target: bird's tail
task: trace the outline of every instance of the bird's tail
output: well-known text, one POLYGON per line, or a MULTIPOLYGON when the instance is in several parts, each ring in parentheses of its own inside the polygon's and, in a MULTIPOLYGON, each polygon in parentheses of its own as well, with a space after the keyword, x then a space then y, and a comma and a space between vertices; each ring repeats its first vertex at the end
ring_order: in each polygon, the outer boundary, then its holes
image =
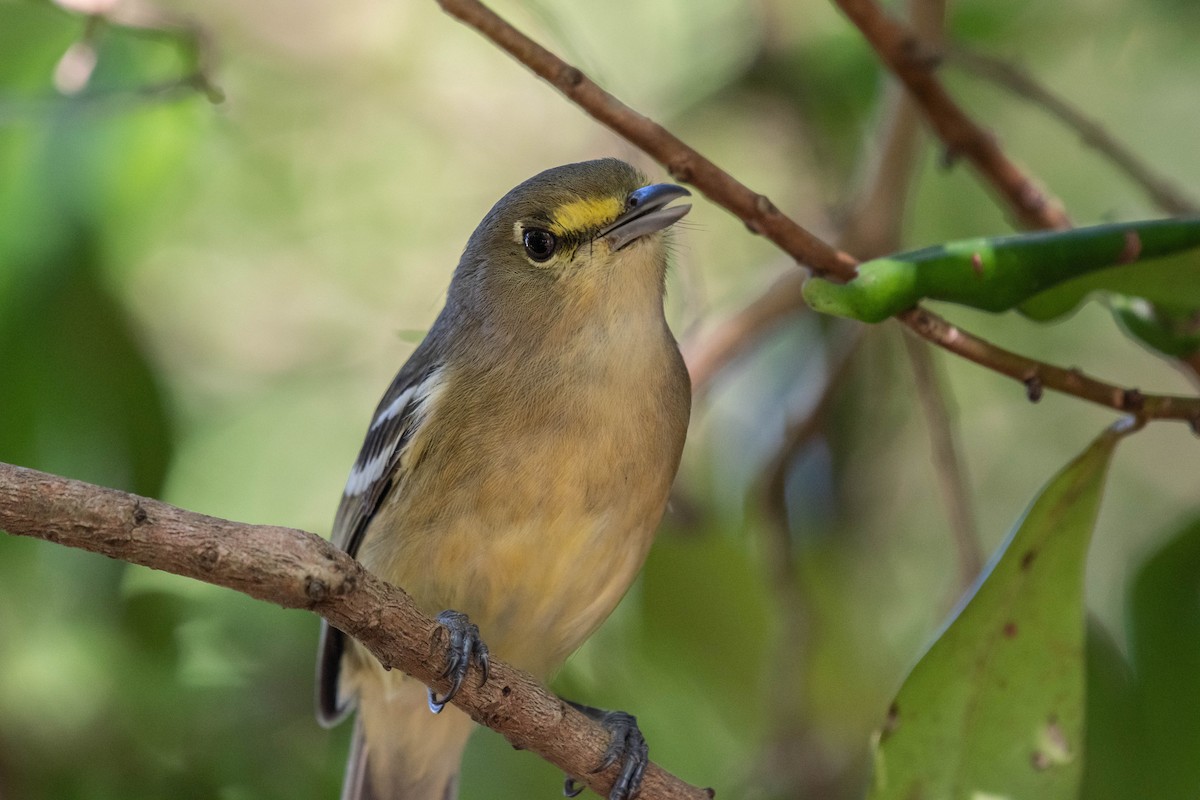
POLYGON ((428 707, 425 686, 405 675, 371 670, 373 674, 359 686, 358 711, 342 793, 342 800, 455 800, 462 753, 474 725, 468 716, 453 706, 447 705, 440 715, 433 715, 428 707))

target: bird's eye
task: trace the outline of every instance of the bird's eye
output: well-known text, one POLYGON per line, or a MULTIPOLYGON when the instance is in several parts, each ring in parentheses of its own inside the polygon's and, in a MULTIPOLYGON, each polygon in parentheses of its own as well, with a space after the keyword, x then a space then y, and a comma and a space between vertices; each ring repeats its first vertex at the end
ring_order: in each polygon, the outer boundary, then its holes
POLYGON ((537 262, 543 262, 549 259, 555 252, 558 242, 554 234, 542 229, 529 229, 524 232, 523 240, 525 249, 530 258, 537 262))

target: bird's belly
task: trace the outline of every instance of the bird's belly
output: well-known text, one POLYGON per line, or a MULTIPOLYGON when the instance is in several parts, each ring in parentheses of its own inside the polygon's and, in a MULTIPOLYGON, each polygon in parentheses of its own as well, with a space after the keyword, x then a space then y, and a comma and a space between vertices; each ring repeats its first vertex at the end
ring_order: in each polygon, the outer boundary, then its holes
POLYGON ((665 504, 674 464, 664 464, 660 469, 623 469, 620 462, 598 460, 588 470, 569 472, 538 469, 527 475, 523 464, 512 464, 513 469, 486 469, 472 482, 460 481, 453 501, 435 509, 424 509, 419 492, 413 492, 377 520, 395 531, 391 536, 372 536, 361 554, 364 564, 407 591, 428 614, 451 608, 465 613, 476 623, 493 654, 541 677, 550 675, 610 614, 633 581, 646 556, 665 504), (635 480, 643 483, 635 491, 629 482, 635 480))
POLYGON ((444 403, 454 403, 455 414, 432 413, 414 438, 404 482, 393 490, 368 529, 358 555, 367 567, 404 589, 431 615, 450 608, 466 613, 479 626, 485 642, 497 656, 540 676, 547 676, 598 627, 624 595, 644 561, 664 509, 680 455, 687 422, 686 373, 669 337, 659 350, 629 349, 644 354, 613 367, 610 349, 579 345, 551 369, 557 380, 552 386, 520 385, 520 375, 507 375, 504 392, 475 391, 498 383, 494 375, 452 376, 444 403), (672 374, 680 385, 665 381, 672 374))
POLYGON ((604 621, 630 586, 642 564, 653 533, 651 522, 632 529, 624 520, 573 518, 562 514, 554 519, 532 517, 506 529, 485 531, 481 520, 463 520, 458 531, 448 532, 433 550, 432 559, 443 562, 432 572, 457 572, 462 580, 451 585, 420 586, 420 578, 414 584, 415 590, 438 598, 432 605, 462 609, 479 625, 485 641, 499 657, 541 676, 550 674, 604 621), (466 538, 465 547, 454 547, 453 539, 466 538))

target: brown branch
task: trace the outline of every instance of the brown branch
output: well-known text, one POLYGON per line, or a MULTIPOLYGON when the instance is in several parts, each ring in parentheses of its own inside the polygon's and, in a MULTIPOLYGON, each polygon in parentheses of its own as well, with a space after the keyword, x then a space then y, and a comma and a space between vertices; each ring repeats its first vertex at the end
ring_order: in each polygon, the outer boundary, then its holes
MULTIPOLYGON (((858 182, 860 186, 838 240, 838 248, 863 258, 871 258, 892 252, 899 246, 903 212, 907 202, 920 135, 917 113, 911 101, 897 86, 886 99, 886 107, 878 128, 878 142, 858 182)), ((789 271, 777 277, 761 295, 708 330, 683 342, 682 349, 692 377, 694 396, 703 397, 711 382, 725 366, 751 348, 786 319, 808 308, 801 292, 806 276, 795 271, 789 271)), ((933 35, 940 26, 941 8, 929 8, 930 2, 916 4, 924 29, 933 35)))
POLYGON ((987 80, 1040 107, 1078 134, 1083 143, 1095 149, 1109 160, 1133 182, 1142 188, 1158 207, 1171 214, 1193 214, 1200 211, 1200 206, 1189 198, 1166 177, 1158 173, 1108 132, 1101 123, 1087 115, 1041 84, 1027 72, 1016 65, 995 57, 972 52, 956 47, 945 51, 947 61, 980 78, 987 80))
POLYGON ((1093 378, 1076 369, 1064 369, 1016 354, 978 338, 925 309, 919 307, 902 313, 897 318, 919 335, 949 351, 1024 383, 1030 400, 1036 402, 1045 388, 1072 395, 1144 419, 1171 419, 1189 422, 1200 435, 1200 398, 1180 396, 1144 394, 1135 388, 1122 388, 1093 378))
MULTIPOLYGON (((443 693, 448 689, 440 659, 431 657, 439 624, 422 614, 405 593, 369 573, 348 555, 314 534, 286 528, 238 523, 182 510, 158 501, 10 465, 0 463, 0 529, 90 551, 240 591, 259 600, 315 612, 365 645, 388 668, 399 668, 443 693)), ((477 722, 499 731, 515 746, 533 751, 605 796, 620 767, 613 765, 597 774, 589 772, 603 759, 609 736, 605 730, 557 698, 526 673, 493 659, 486 685, 470 678, 453 701, 477 722)), ((641 797, 706 800, 712 796, 651 764, 646 771, 641 797)))
POLYGON ((904 84, 938 137, 945 143, 949 156, 966 158, 1013 210, 1022 227, 1041 229, 1064 229, 1072 226, 1060 202, 1049 195, 1002 151, 993 135, 974 122, 951 97, 934 72, 938 59, 937 54, 927 51, 916 33, 905 24, 887 15, 874 0, 833 0, 859 29, 891 72, 904 84))
POLYGON ((437 0, 443 10, 479 31, 598 120, 636 145, 664 165, 675 179, 693 185, 711 200, 744 221, 751 231, 764 236, 817 273, 846 277, 854 275, 854 258, 830 247, 813 234, 779 211, 767 197, 751 190, 658 124, 637 112, 601 88, 578 69, 568 64, 519 31, 477 0, 437 0))
MULTIPOLYGON (((902 86, 890 84, 885 95, 883 120, 880 124, 878 137, 882 143, 873 159, 869 160, 863 185, 838 244, 863 260, 885 255, 896 250, 901 244, 901 229, 912 183, 917 152, 921 143, 920 116, 914 102, 902 86)), ((910 0, 908 4, 913 27, 925 42, 941 42, 945 13, 945 0, 910 0)))
MULTIPOLYGON (((666 166, 677 179, 692 184, 710 199, 741 218, 752 231, 761 233, 798 261, 836 278, 849 279, 854 275, 854 260, 788 219, 769 200, 740 183, 657 124, 630 108, 520 32, 476 0, 437 0, 444 10, 476 29, 564 93, 581 108, 666 166)), ((981 365, 1022 382, 1070 394, 1119 411, 1136 414, 1142 419, 1172 419, 1189 421, 1200 432, 1200 398, 1144 394, 1090 378, 1075 370, 1067 370, 1006 351, 958 328, 933 313, 918 307, 896 317, 925 339, 981 365)), ((1037 191, 1023 174, 1019 174, 1027 200, 1037 191)), ((1043 201, 1028 206, 1049 213, 1043 195, 1035 193, 1043 201)), ((841 0, 854 6, 860 0, 841 0)))

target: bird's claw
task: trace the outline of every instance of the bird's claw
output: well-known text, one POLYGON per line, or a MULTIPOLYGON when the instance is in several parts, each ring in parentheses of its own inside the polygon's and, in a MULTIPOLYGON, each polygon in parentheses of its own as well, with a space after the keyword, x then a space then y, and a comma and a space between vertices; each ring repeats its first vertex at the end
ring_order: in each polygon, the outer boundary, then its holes
MULTIPOLYGON (((446 666, 439 677, 450 679, 451 685, 445 695, 439 698, 432 689, 428 689, 428 701, 431 712, 435 714, 440 713, 444 707, 461 689, 473 662, 479 667, 481 687, 489 678, 489 655, 487 646, 481 639, 478 627, 470 622, 466 614, 451 610, 445 610, 436 617, 450 637, 446 649, 446 666)), ((440 638, 440 631, 434 638, 440 638)))
MULTIPOLYGON (((590 774, 600 773, 619 762, 621 767, 608 795, 608 800, 633 800, 640 790, 646 768, 649 762, 647 744, 634 716, 622 711, 608 711, 571 703, 575 708, 602 725, 610 732, 611 738, 601 762, 590 774)), ((568 776, 564 784, 564 796, 571 797, 578 795, 583 787, 577 786, 574 778, 568 776)))

